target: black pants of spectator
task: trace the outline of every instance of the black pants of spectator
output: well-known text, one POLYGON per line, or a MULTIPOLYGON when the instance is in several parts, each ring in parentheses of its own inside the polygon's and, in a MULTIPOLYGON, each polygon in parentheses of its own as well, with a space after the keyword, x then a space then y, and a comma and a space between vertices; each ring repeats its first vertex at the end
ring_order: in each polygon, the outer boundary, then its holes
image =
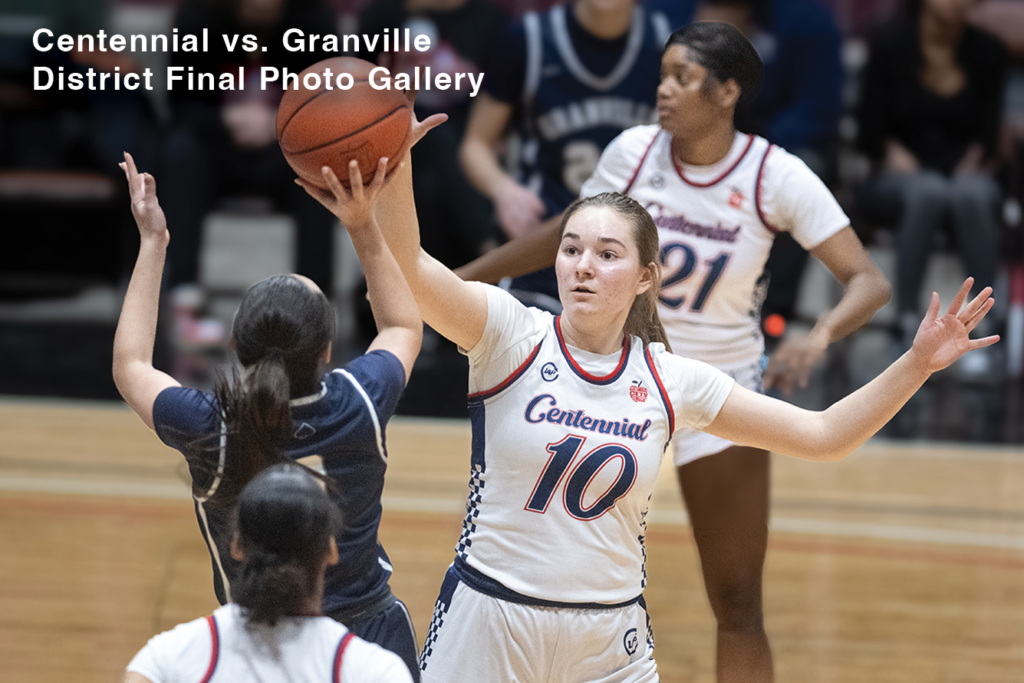
POLYGON ((920 312, 920 291, 933 243, 932 234, 948 223, 952 227, 957 248, 967 274, 975 278, 974 292, 993 284, 998 263, 998 211, 1000 192, 996 181, 982 174, 963 174, 950 177, 931 170, 923 170, 916 173, 884 174, 868 180, 861 189, 860 201, 866 213, 874 215, 898 215, 899 219, 896 241, 897 261, 896 293, 899 314, 917 318, 920 312))
POLYGON ((333 228, 337 220, 293 181, 296 175, 286 162, 277 144, 254 150, 240 149, 233 144, 227 134, 218 139, 200 138, 191 128, 179 127, 171 131, 164 139, 161 149, 162 163, 158 183, 158 190, 172 236, 169 248, 169 284, 173 286, 198 282, 198 271, 202 224, 205 217, 221 198, 237 195, 262 195, 273 201, 277 209, 291 216, 295 222, 296 261, 295 271, 312 279, 330 297, 333 291, 333 228))

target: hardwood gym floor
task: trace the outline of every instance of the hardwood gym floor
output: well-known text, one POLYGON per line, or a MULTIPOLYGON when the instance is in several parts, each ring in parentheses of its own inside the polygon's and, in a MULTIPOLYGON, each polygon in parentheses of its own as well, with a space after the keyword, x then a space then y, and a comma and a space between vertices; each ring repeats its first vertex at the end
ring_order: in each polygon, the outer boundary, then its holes
MULTIPOLYGON (((872 442, 841 464, 814 464, 776 456, 773 465, 773 519, 765 582, 766 624, 773 644, 778 681, 914 683, 976 681, 996 683, 1021 680, 1024 670, 1024 449, 872 442)), ((150 635, 214 609, 208 556, 196 526, 179 456, 165 447, 123 406, 111 403, 3 400, 0 406, 0 677, 9 683, 112 682, 150 635)), ((390 465, 381 535, 395 565, 393 591, 408 603, 421 638, 459 531, 468 475, 469 426, 463 421, 395 418, 389 430, 390 465)), ((668 461, 651 504, 647 599, 656 633, 656 653, 663 682, 713 683, 714 626, 701 584, 697 556, 668 461)))

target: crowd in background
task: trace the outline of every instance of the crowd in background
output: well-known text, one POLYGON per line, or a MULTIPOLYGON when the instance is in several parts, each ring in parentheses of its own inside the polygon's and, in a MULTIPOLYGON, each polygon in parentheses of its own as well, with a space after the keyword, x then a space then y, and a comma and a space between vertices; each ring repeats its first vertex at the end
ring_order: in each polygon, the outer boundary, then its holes
MULTIPOLYGON (((1020 206, 1024 181, 1024 10, 1011 0, 645 0, 646 9, 663 17, 671 30, 691 21, 712 20, 732 22, 753 42, 766 66, 763 88, 737 122, 739 130, 759 134, 802 158, 836 192, 865 244, 877 243, 886 230, 897 254, 895 347, 906 347, 920 314, 920 287, 933 249, 953 250, 981 285, 998 284, 999 273, 1017 273, 1022 259, 1020 206)), ((0 24, 0 209, 11 224, 53 226, 41 231, 22 229, 32 247, 0 257, 0 291, 5 299, 62 294, 77 281, 67 275, 122 281, 136 249, 116 164, 125 148, 158 177, 173 236, 166 279, 176 315, 166 334, 180 347, 224 343, 224 326, 205 315, 198 267, 203 219, 212 209, 255 196, 295 219, 296 271, 312 278, 326 292, 336 291, 332 219, 296 185, 275 141, 274 118, 280 93, 251 86, 242 92, 34 91, 28 83, 33 66, 125 72, 142 68, 138 56, 126 53, 38 52, 31 48, 31 30, 44 25, 56 34, 110 31, 111 2, 4 2, 0 24)), ((186 35, 208 27, 211 34, 255 33, 267 51, 255 54, 227 50, 215 39, 209 52, 170 54, 169 63, 202 71, 231 71, 244 64, 285 67, 294 72, 335 53, 284 51, 280 36, 291 27, 308 33, 375 33, 399 25, 432 37, 428 54, 365 52, 355 55, 403 71, 428 64, 436 72, 485 72, 500 66, 511 25, 530 10, 546 10, 554 3, 544 0, 187 0, 179 4, 138 0, 136 7, 167 7, 170 28, 186 35)), ((423 92, 415 104, 418 117, 444 111, 451 119, 414 150, 415 186, 425 248, 450 267, 459 266, 530 226, 511 228, 501 202, 529 208, 533 189, 509 171, 520 187, 504 197, 472 182, 458 154, 474 103, 465 90, 423 92)), ((791 240, 778 239, 766 267, 772 277, 762 319, 776 313, 789 321, 797 316, 794 304, 807 254, 791 240)), ((503 140, 495 149, 499 159, 518 151, 503 140)), ((522 105, 509 97, 513 119, 522 105)), ((489 97, 498 91, 486 80, 489 97)))

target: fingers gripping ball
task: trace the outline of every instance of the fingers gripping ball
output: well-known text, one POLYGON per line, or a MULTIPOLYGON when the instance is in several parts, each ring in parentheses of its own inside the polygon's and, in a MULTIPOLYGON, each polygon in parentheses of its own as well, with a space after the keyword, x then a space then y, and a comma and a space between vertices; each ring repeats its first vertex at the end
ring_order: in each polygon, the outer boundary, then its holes
POLYGON ((365 184, 371 181, 381 157, 389 157, 388 172, 400 162, 399 152, 409 136, 412 113, 411 106, 403 91, 390 89, 376 90, 370 86, 369 73, 375 66, 369 62, 354 58, 342 57, 324 60, 309 67, 299 75, 297 89, 289 82, 278 109, 276 121, 277 138, 286 159, 300 178, 317 186, 326 187, 320 168, 330 166, 346 188, 349 184, 349 163, 353 158, 357 161, 365 184))

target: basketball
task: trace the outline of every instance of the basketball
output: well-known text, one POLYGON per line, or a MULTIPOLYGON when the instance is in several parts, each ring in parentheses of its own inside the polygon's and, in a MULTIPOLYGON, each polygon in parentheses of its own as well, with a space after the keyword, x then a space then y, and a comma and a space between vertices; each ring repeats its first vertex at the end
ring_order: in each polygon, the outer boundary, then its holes
POLYGON ((400 162, 398 155, 410 131, 412 108, 403 91, 391 89, 377 90, 370 86, 369 75, 375 64, 348 56, 319 61, 298 75, 298 88, 288 79, 276 118, 276 135, 285 158, 300 178, 320 187, 326 187, 321 170, 323 166, 331 167, 343 185, 349 186, 349 162, 356 159, 365 184, 371 181, 381 157, 389 157, 388 172, 400 162))

